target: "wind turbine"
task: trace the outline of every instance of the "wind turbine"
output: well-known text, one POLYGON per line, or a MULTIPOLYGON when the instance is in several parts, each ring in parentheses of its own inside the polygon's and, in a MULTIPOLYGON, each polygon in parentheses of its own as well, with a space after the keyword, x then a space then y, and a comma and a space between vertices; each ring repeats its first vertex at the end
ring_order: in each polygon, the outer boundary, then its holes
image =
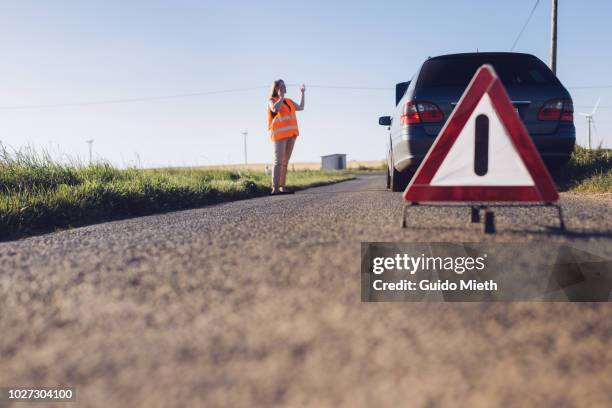
POLYGON ((595 131, 596 131, 595 123, 593 117, 599 105, 601 98, 598 98, 598 99, 591 113, 579 113, 579 115, 583 116, 587 119, 588 129, 588 145, 589 151, 591 148, 591 124, 592 124, 595 131))

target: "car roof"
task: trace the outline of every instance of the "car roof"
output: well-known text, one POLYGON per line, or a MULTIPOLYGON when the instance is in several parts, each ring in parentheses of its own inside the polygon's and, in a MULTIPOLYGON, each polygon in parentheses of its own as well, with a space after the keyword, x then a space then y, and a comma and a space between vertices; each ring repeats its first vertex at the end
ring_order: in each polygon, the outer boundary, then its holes
POLYGON ((467 58, 474 57, 481 57, 504 56, 520 56, 536 58, 534 55, 525 53, 503 52, 476 52, 474 53, 461 53, 442 55, 428 58, 428 60, 439 59, 467 58))

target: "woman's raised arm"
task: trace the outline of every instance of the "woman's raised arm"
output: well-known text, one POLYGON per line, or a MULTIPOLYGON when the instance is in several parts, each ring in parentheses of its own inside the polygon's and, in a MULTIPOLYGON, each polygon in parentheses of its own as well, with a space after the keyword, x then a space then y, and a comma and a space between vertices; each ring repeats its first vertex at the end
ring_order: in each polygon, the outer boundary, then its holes
POLYGON ((300 88, 301 94, 300 104, 296 106, 296 110, 298 111, 302 111, 304 109, 305 103, 305 86, 303 83, 300 88))

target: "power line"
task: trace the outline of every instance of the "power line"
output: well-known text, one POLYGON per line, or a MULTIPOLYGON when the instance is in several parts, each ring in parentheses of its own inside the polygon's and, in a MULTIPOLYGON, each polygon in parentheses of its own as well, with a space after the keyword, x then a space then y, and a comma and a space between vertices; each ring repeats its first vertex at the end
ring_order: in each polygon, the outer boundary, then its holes
MULTIPOLYGON (((237 93, 263 89, 267 89, 269 86, 255 86, 253 87, 247 87, 222 90, 208 91, 179 94, 151 96, 93 101, 86 101, 62 103, 26 105, 6 106, 0 106, 0 110, 18 110, 75 107, 99 105, 119 104, 174 99, 232 93, 237 93)), ((353 90, 374 91, 387 91, 395 89, 390 87, 375 87, 353 86, 331 85, 308 85, 308 88, 323 89, 353 90)), ((601 89, 612 88, 612 85, 588 85, 584 86, 569 86, 568 89, 601 89)), ((286 84, 289 86, 296 86, 299 84, 286 84)))
MULTIPOLYGON (((94 101, 85 101, 65 103, 7 106, 0 106, 0 110, 14 110, 37 109, 87 106, 130 103, 150 101, 174 99, 231 93, 235 93, 270 88, 267 86, 255 86, 253 87, 239 88, 233 89, 199 92, 180 94, 155 96, 141 97, 94 101)), ((323 85, 308 85, 309 88, 331 89, 354 90, 391 90, 394 88, 376 87, 344 86, 323 85)), ((288 86, 296 85, 298 84, 288 84, 288 86)))
POLYGON ((87 101, 68 103, 45 104, 35 105, 7 106, 0 106, 0 110, 11 110, 28 109, 49 108, 72 107, 81 106, 98 105, 139 102, 181 98, 202 96, 209 95, 229 93, 249 91, 258 89, 267 88, 267 86, 256 86, 258 87, 240 88, 214 91, 210 91, 170 95, 143 97, 120 99, 93 101, 87 101))
POLYGON ((587 86, 569 86, 566 88, 571 89, 597 89, 612 88, 612 85, 589 85, 587 86))
POLYGON ((511 51, 513 51, 522 35, 524 31, 532 17, 540 1, 541 0, 536 0, 536 1, 528 17, 519 33, 514 42, 510 50, 511 51))
POLYGON ((371 87, 349 86, 344 86, 324 85, 308 85, 308 88, 313 88, 332 89, 336 89, 357 90, 392 90, 395 88, 389 87, 371 87))

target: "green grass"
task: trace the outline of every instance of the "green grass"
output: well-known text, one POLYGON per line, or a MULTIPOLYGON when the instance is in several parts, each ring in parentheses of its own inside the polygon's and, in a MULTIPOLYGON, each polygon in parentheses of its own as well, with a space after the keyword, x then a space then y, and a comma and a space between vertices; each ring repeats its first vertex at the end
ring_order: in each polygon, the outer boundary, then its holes
MULTIPOLYGON (((37 233, 109 220, 190 208, 221 202, 267 195, 270 191, 270 177, 258 172, 190 169, 117 169, 108 164, 86 166, 76 163, 66 165, 55 162, 48 155, 31 152, 9 152, 0 145, 0 239, 9 239, 37 233)), ((347 174, 336 172, 301 171, 288 173, 287 182, 289 188, 298 189, 337 182, 353 178, 347 174)))
POLYGON ((612 192, 612 150, 600 148, 590 150, 577 146, 570 161, 559 173, 555 178, 558 185, 561 191, 582 192, 612 192))
MULTIPOLYGON (((270 190, 270 177, 255 171, 187 169, 183 168, 155 169, 117 169, 108 164, 85 166, 79 163, 61 164, 51 159, 48 155, 32 152, 9 152, 0 145, 0 239, 9 239, 37 233, 109 220, 190 208, 217 203, 266 195, 270 190)), ((608 149, 598 149, 590 150, 577 147, 570 161, 555 179, 561 191, 584 192, 612 192, 612 151, 608 149)), ((288 188, 298 189, 337 182, 352 178, 350 172, 372 171, 377 169, 365 168, 339 172, 304 171, 288 172, 288 188)))

